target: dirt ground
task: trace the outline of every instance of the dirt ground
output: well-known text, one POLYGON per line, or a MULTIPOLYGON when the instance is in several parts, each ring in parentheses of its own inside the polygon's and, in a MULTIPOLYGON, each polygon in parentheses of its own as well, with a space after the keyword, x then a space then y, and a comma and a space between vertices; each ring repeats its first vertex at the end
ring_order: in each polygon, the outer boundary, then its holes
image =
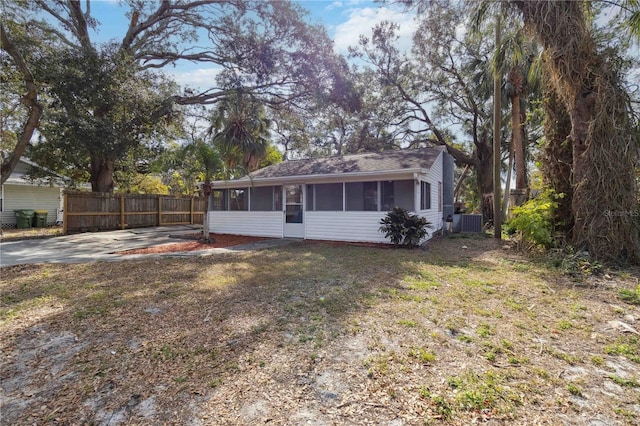
POLYGON ((247 244, 267 239, 267 238, 226 234, 215 234, 211 233, 209 242, 204 241, 199 234, 185 235, 179 236, 187 241, 176 243, 158 245, 158 246, 130 250, 118 252, 118 254, 153 254, 196 251, 214 248, 223 248, 238 245, 247 244))
POLYGON ((596 277, 569 276, 539 260, 525 257, 487 238, 452 238, 431 242, 426 250, 401 250, 307 242, 276 249, 185 258, 159 258, 80 265, 40 265, 3 268, 0 276, 1 424, 56 424, 325 425, 522 424, 611 425, 638 424, 640 417, 640 306, 621 299, 620 291, 638 286, 638 270, 607 271, 596 277))

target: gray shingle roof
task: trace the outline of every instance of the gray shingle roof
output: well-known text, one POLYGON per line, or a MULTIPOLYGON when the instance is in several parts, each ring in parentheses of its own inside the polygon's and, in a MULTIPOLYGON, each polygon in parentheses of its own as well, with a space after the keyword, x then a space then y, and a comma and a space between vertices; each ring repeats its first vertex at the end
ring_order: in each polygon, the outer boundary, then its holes
POLYGON ((432 147, 434 148, 409 149, 376 153, 369 153, 312 159, 292 160, 286 161, 260 169, 250 174, 251 179, 332 174, 385 171, 408 169, 430 169, 438 155, 446 148, 442 147, 432 147))

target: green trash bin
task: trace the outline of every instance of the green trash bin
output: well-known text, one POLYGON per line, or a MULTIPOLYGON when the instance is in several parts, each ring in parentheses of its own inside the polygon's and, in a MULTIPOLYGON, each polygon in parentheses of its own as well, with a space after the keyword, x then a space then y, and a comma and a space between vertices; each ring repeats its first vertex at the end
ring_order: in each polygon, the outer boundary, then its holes
POLYGON ((14 210, 16 217, 16 227, 21 229, 26 228, 31 228, 32 224, 32 219, 34 215, 34 210, 26 209, 21 209, 17 210, 14 210))
POLYGON ((34 227, 39 228, 45 228, 47 225, 47 221, 48 211, 42 210, 36 210, 34 213, 33 219, 33 223, 34 227))

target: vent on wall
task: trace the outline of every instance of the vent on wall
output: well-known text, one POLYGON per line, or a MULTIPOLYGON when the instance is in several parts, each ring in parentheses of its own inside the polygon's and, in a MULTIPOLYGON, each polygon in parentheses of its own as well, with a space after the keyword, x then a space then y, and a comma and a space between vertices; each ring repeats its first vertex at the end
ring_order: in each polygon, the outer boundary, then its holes
POLYGON ((482 233, 482 215, 478 215, 462 214, 461 217, 461 228, 460 233, 482 233))

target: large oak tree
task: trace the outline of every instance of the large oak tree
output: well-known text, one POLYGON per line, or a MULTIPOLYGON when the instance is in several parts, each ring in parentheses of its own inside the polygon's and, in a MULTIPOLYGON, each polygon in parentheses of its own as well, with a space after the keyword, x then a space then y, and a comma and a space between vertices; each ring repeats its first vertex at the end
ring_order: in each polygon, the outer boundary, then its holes
MULTIPOLYGON (((458 164, 470 165, 476 173, 476 184, 479 195, 486 199, 493 193, 493 181, 492 170, 493 158, 490 105, 491 92, 480 86, 490 83, 490 74, 477 73, 478 63, 487 66, 493 51, 493 45, 478 38, 468 37, 457 32, 456 28, 463 23, 465 18, 461 10, 436 3, 430 5, 429 12, 420 16, 419 25, 413 40, 412 52, 401 52, 397 45, 397 25, 390 23, 382 23, 375 28, 371 38, 362 37, 358 48, 353 54, 374 70, 375 77, 370 85, 372 96, 378 96, 388 118, 388 126, 393 132, 395 140, 403 140, 405 145, 433 144, 445 146, 458 164), (456 142, 454 132, 463 138, 456 142)), ((483 214, 487 220, 493 216, 490 203, 482 202, 483 214)))
MULTIPOLYGON (((109 191, 114 187, 113 174, 125 151, 135 150, 140 144, 153 140, 153 133, 138 133, 121 113, 131 110, 118 94, 119 87, 142 87, 147 82, 158 81, 160 85, 146 94, 168 94, 170 87, 162 82, 157 73, 181 61, 190 61, 219 70, 218 77, 204 89, 192 88, 181 93, 175 93, 151 111, 155 121, 141 123, 139 130, 149 130, 160 124, 162 119, 172 118, 170 105, 215 104, 240 88, 250 96, 258 98, 266 105, 300 107, 311 97, 324 99, 329 102, 352 103, 354 98, 345 77, 347 68, 344 60, 333 53, 332 43, 323 28, 305 23, 303 9, 287 1, 225 0, 123 1, 129 22, 121 38, 106 43, 97 41, 95 33, 100 27, 100 18, 92 15, 91 0, 36 0, 22 5, 25 25, 35 25, 57 39, 59 46, 56 56, 48 58, 41 67, 43 87, 51 97, 50 105, 55 113, 48 116, 50 133, 44 132, 43 151, 50 139, 69 136, 59 129, 73 129, 75 120, 84 125, 75 129, 74 141, 61 141, 69 150, 52 149, 48 158, 63 158, 67 161, 78 152, 82 154, 74 159, 88 171, 94 191, 109 191), (76 92, 63 99, 64 79, 75 73, 79 80, 71 85, 76 92), (103 144, 101 138, 106 127, 112 130, 113 140, 103 144), (91 82, 91 73, 96 70, 106 79, 91 82), (83 144, 83 139, 92 145, 75 150, 69 145, 83 144), (131 131, 120 138, 116 136, 118 128, 131 131), (82 90, 80 78, 94 90, 82 90)), ((133 122, 143 117, 130 117, 133 122)))

